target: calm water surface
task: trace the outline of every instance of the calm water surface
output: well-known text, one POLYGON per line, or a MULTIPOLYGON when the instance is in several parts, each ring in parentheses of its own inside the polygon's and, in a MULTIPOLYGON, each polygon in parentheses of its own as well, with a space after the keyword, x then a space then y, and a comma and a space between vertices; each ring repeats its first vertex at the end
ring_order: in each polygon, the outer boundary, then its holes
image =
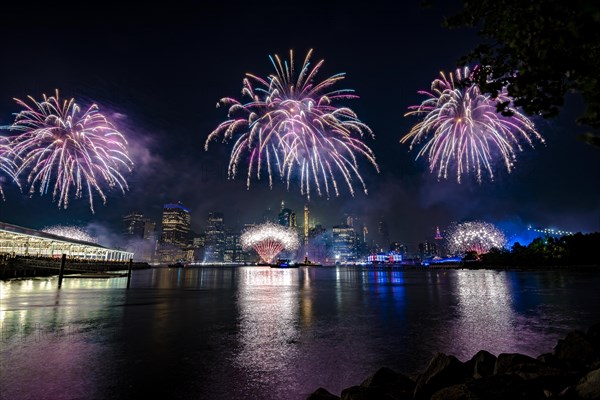
POLYGON ((519 352, 534 356, 551 351, 557 340, 573 329, 583 329, 600 320, 600 273, 564 271, 525 272, 521 271, 375 271, 358 268, 303 268, 286 270, 257 267, 225 268, 210 267, 183 269, 158 269, 134 271, 131 290, 125 290, 125 278, 101 279, 64 279, 62 290, 57 290, 57 278, 49 278, 0 282, 0 317, 1 330, 0 399, 125 399, 139 397, 190 399, 303 399, 320 385, 337 394, 344 388, 358 383, 383 365, 407 374, 422 369, 436 351, 452 354, 465 361, 481 348, 496 354, 503 352, 519 352))

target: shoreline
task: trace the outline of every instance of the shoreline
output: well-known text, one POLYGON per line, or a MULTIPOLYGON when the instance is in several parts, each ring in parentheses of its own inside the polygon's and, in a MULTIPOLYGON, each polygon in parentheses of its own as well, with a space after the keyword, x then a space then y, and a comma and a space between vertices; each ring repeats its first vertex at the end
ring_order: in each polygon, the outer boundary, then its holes
POLYGON ((479 350, 469 361, 461 362, 454 356, 441 353, 435 354, 425 369, 407 376, 385 367, 381 368, 361 383, 341 390, 340 396, 330 393, 326 388, 320 387, 308 396, 306 400, 371 400, 380 399, 417 400, 520 399, 541 399, 590 400, 600 398, 600 322, 593 325, 586 331, 572 331, 564 338, 559 340, 552 352, 542 354, 536 358, 518 353, 502 353, 496 356, 484 350, 479 350))
MULTIPOLYGON (((536 272, 546 271, 567 270, 577 272, 600 272, 600 264, 588 265, 561 265, 528 267, 524 266, 505 266, 499 267, 493 266, 452 264, 423 266, 417 265, 380 266, 364 265, 356 265, 302 266, 298 268, 350 268, 354 269, 360 268, 366 271, 381 272, 420 271, 437 271, 470 270, 536 272)), ((60 261, 50 260, 30 260, 25 263, 16 263, 0 265, 0 280, 7 281, 14 279, 24 279, 40 277, 47 277, 58 275, 60 261), (44 265, 30 265, 40 263, 44 265)), ((65 274, 94 273, 101 273, 127 270, 128 263, 106 262, 96 262, 74 261, 67 261, 65 274)), ((261 267, 252 265, 194 265, 182 267, 170 267, 166 265, 152 265, 142 262, 134 262, 132 270, 160 268, 185 269, 220 268, 261 267)))

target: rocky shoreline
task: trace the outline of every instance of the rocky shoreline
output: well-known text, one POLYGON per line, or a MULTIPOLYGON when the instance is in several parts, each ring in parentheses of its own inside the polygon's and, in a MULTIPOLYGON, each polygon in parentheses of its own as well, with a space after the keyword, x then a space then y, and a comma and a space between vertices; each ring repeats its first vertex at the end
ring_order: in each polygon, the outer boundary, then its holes
POLYGON ((536 358, 516 353, 503 353, 496 356, 482 349, 467 362, 461 362, 455 356, 439 353, 434 356, 425 370, 409 377, 396 372, 388 368, 382 368, 359 385, 343 389, 340 396, 332 394, 324 388, 320 388, 308 396, 307 400, 471 400, 539 399, 584 400, 600 399, 600 323, 596 323, 585 332, 573 331, 563 339, 559 340, 552 353, 543 354, 536 358))

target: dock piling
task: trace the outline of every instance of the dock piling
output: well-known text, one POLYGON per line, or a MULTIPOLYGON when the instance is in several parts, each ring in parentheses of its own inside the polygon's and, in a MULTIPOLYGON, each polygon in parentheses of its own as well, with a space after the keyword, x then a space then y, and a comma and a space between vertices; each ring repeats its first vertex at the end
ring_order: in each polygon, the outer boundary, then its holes
POLYGON ((133 260, 134 259, 130 258, 129 263, 127 278, 127 283, 126 288, 128 289, 130 288, 130 284, 132 272, 132 268, 133 260))
POLYGON ((61 288, 64 272, 66 261, 66 254, 62 254, 61 264, 60 269, 59 275, 58 288, 61 288))

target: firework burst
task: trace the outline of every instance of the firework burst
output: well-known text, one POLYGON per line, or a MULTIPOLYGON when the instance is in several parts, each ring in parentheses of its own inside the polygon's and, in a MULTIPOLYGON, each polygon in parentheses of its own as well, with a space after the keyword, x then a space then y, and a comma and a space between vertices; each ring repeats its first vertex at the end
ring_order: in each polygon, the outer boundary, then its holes
POLYGON ((16 167, 13 161, 12 152, 7 140, 4 138, 0 137, 0 198, 4 200, 4 194, 2 186, 3 178, 2 174, 6 175, 12 180, 16 182, 15 171, 16 167))
POLYGON ((415 125, 408 134, 401 139, 401 144, 410 141, 410 149, 422 142, 426 142, 417 155, 427 157, 430 172, 436 172, 438 178, 447 179, 450 170, 455 170, 459 183, 463 174, 474 173, 479 183, 482 181, 483 170, 487 172, 492 181, 494 177, 493 168, 496 156, 501 159, 508 172, 511 172, 516 161, 516 153, 522 151, 521 141, 533 146, 534 139, 544 142, 543 138, 535 129, 534 123, 512 106, 507 109, 513 115, 507 116, 497 112, 497 104, 506 102, 511 106, 512 100, 505 89, 494 99, 488 95, 482 94, 478 86, 471 81, 469 68, 465 67, 462 71, 458 69, 448 76, 441 72, 441 79, 437 79, 432 82, 431 91, 418 91, 428 97, 419 105, 411 106, 405 116, 423 116, 423 120, 415 125))
POLYGON ((15 115, 15 120, 8 130, 18 133, 9 138, 17 167, 16 175, 26 174, 30 195, 39 190, 40 195, 46 194, 51 186, 54 200, 58 199, 58 207, 67 208, 70 195, 74 193, 74 198, 80 198, 87 192, 91 210, 94 211, 93 197, 94 191, 101 197, 105 205, 107 200, 104 192, 103 185, 110 189, 118 187, 124 194, 128 187, 122 172, 132 170, 133 164, 127 153, 127 142, 124 137, 99 111, 97 105, 93 105, 83 112, 74 99, 61 100, 57 89, 55 96, 43 96, 43 101, 36 101, 32 96, 28 97, 30 104, 18 99, 14 100, 24 109, 15 115))
POLYGON ((233 179, 238 173, 242 162, 248 160, 246 182, 249 189, 252 177, 258 179, 267 175, 271 188, 274 176, 285 181, 289 190, 290 182, 298 174, 301 193, 309 198, 312 190, 329 197, 330 192, 339 195, 338 178, 340 174, 350 192, 354 195, 354 183, 358 181, 366 194, 366 186, 358 168, 357 155, 364 156, 379 171, 373 151, 361 140, 366 135, 374 137, 370 128, 359 120, 350 108, 337 106, 338 101, 358 98, 351 89, 331 89, 334 85, 345 78, 345 73, 339 73, 319 82, 315 78, 324 61, 319 61, 313 68, 310 63, 311 49, 307 55, 298 74, 294 68, 293 52, 291 50, 289 62, 283 61, 276 55, 270 58, 276 72, 265 79, 248 73, 243 81, 242 97, 249 99, 244 103, 232 98, 222 98, 217 106, 223 105, 228 107, 228 119, 219 125, 208 137, 205 144, 205 150, 211 141, 222 135, 224 143, 240 133, 234 143, 229 162, 228 175, 233 179))
POLYGON ((502 248, 506 245, 507 240, 503 232, 494 225, 490 223, 474 221, 458 224, 450 229, 448 236, 448 250, 453 254, 464 254, 473 251, 479 254, 487 253, 491 248, 502 248))
POLYGON ((59 236, 70 239, 87 242, 94 243, 98 243, 98 240, 82 229, 76 226, 56 225, 57 226, 46 227, 41 230, 43 232, 54 235, 59 236))
POLYGON ((263 224, 252 227, 242 233, 240 240, 242 246, 244 250, 253 249, 257 252, 262 260, 267 263, 271 263, 280 252, 284 250, 288 250, 292 251, 298 249, 300 244, 297 233, 293 229, 272 223, 268 222, 263 224))

